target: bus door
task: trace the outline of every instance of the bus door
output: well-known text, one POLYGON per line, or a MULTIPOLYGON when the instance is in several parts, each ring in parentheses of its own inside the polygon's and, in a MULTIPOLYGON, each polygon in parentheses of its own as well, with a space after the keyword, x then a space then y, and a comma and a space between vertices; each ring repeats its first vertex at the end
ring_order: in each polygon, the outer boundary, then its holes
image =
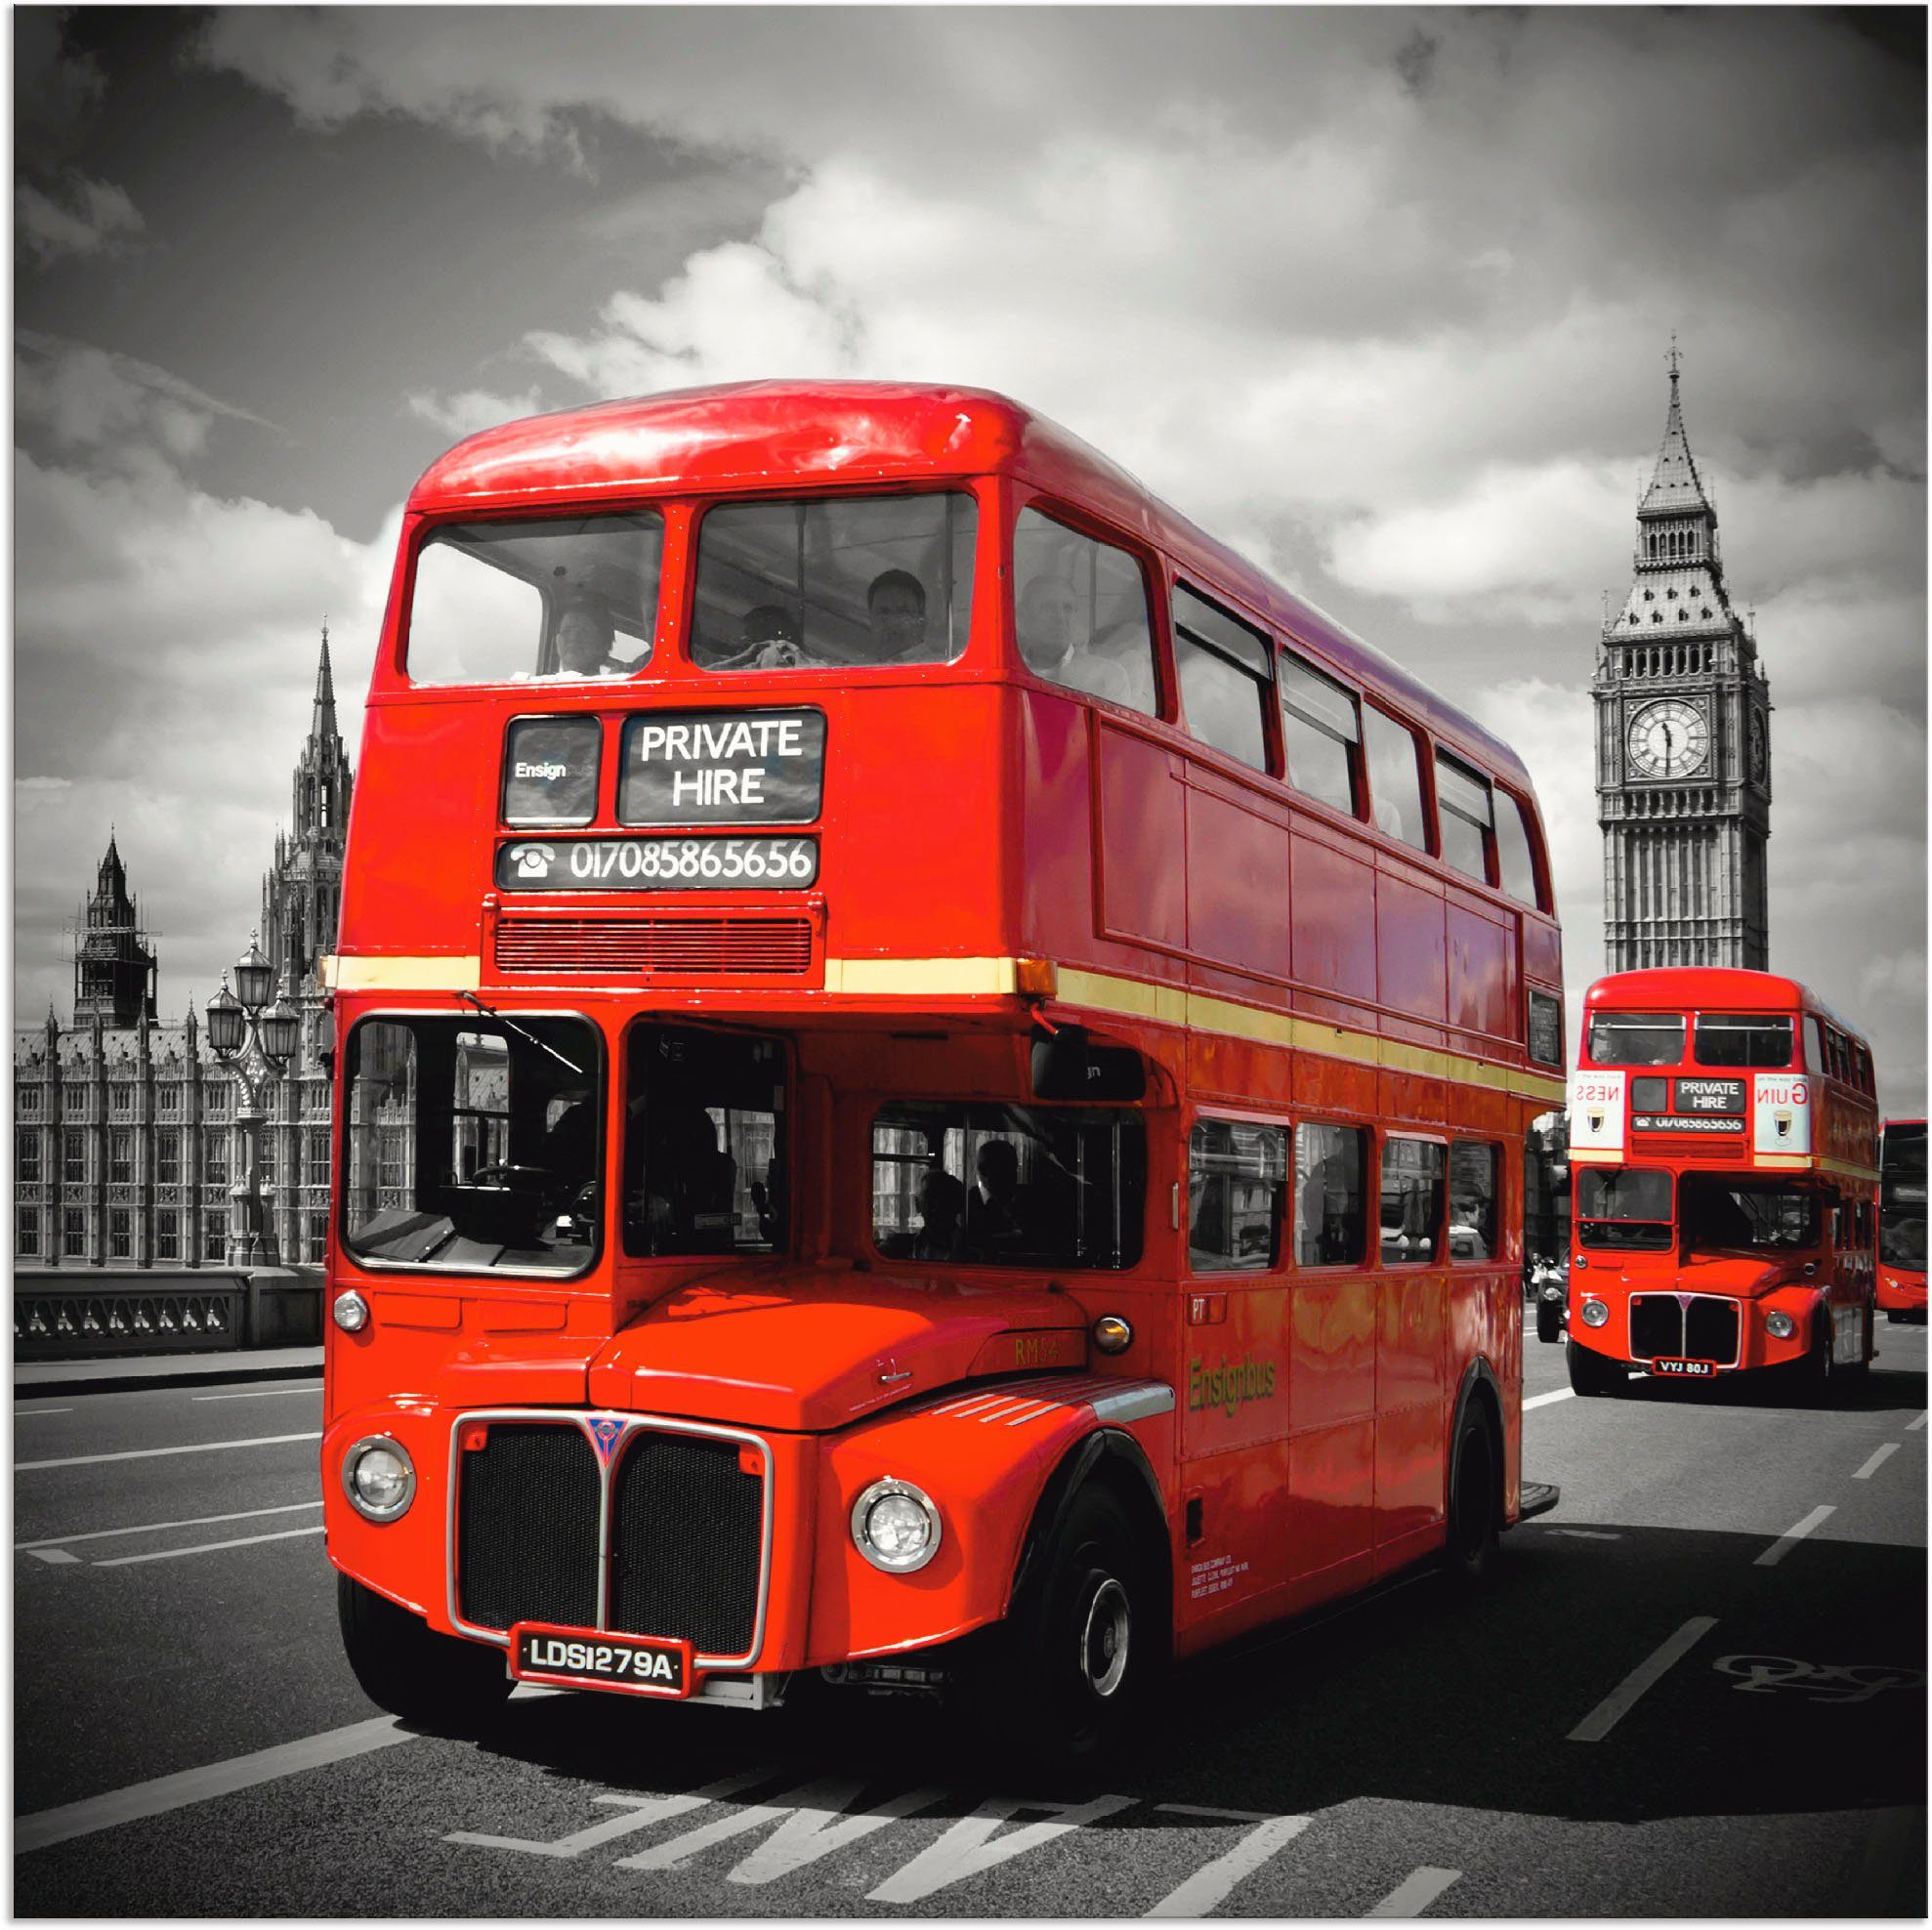
POLYGON ((1445 1364, 1449 1298, 1447 1210, 1449 1147, 1442 1138, 1391 1132, 1382 1139, 1379 1191, 1379 1272, 1375 1416, 1375 1570, 1379 1575, 1404 1563, 1440 1530, 1445 1508, 1445 1364))
POLYGON ((1281 1590, 1288 1577, 1288 1284, 1284 1274, 1289 1131, 1284 1124, 1203 1114, 1195 1117, 1187 1145, 1186 1272, 1182 1283, 1182 1443, 1186 1559, 1180 1581, 1182 1620, 1200 1619, 1281 1590))

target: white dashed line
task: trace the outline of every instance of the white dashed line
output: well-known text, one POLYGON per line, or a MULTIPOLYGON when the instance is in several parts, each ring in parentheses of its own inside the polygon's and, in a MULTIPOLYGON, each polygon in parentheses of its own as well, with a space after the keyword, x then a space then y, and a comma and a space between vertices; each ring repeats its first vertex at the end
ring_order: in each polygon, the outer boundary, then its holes
POLYGON ((1370 1918, 1408 1918, 1417 1916, 1461 1876, 1461 1871, 1423 1866, 1412 1871, 1395 1891, 1365 1914, 1370 1918))
POLYGON ((77 1542, 105 1538, 112 1538, 186 1527, 202 1526, 315 1509, 323 1504, 319 1500, 260 1509, 53 1536, 13 1544, 16 1551, 33 1551, 45 1548, 62 1547, 77 1542))
POLYGON ((100 1567, 117 1567, 184 1557, 296 1537, 319 1534, 324 1531, 322 1524, 270 1533, 176 1548, 172 1548, 94 1562, 89 1565, 100 1567))
POLYGON ((81 1558, 73 1555, 59 1547, 49 1547, 26 1550, 35 1559, 49 1565, 78 1565, 81 1558))
POLYGON ((1557 1402, 1575 1398, 1574 1389, 1562 1388, 1539 1395, 1523 1401, 1522 1407, 1526 1411, 1557 1402))
POLYGON ((1810 1534, 1836 1509, 1829 1504, 1817 1507, 1756 1558, 1753 1566, 1775 1567, 1796 1543, 1810 1534))
POLYGON ((66 1406, 51 1407, 15 1408, 13 1417, 17 1420, 25 1418, 71 1413, 75 1409, 66 1406))
POLYGON ((237 1392, 190 1397, 194 1402, 208 1402, 302 1395, 319 1397, 321 1391, 319 1385, 237 1392))
POLYGON ((280 1436, 193 1444, 177 1447, 119 1451, 101 1454, 67 1457, 14 1464, 13 1472, 23 1472, 211 1451, 316 1441, 321 1439, 320 1431, 280 1436))
POLYGON ((1634 1670, 1567 1736, 1569 1741, 1590 1742, 1601 1741, 1637 1701, 1717 1623, 1715 1616, 1695 1616, 1685 1622, 1634 1670))
POLYGON ((291 1775, 415 1740, 413 1733, 399 1727, 396 1717, 383 1716, 205 1767, 178 1773, 16 1820, 14 1830, 15 1854, 29 1853, 123 1824, 147 1819, 291 1775))
MULTIPOLYGON (((1276 1816, 1259 1821, 1223 1855, 1199 1868, 1145 1913, 1149 1918, 1196 1918, 1209 1915, 1241 1880, 1263 1866, 1309 1825, 1312 1819, 1305 1816, 1276 1816)), ((1182 1806, 1162 1805, 1163 1810, 1182 1806)))
POLYGON ((1869 1480, 1882 1463, 1899 1449, 1899 1443, 1888 1443, 1876 1449, 1871 1455, 1850 1478, 1856 1480, 1869 1480))
POLYGON ((1927 1411, 1921 1411, 1918 1416, 1908 1424, 1907 1431, 1920 1431, 1924 1429, 1927 1421, 1927 1411))

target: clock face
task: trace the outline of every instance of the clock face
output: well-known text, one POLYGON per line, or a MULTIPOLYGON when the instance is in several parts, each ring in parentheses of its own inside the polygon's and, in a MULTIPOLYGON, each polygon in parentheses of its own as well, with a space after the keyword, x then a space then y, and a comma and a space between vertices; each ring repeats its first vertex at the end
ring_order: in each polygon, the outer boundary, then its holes
POLYGON ((1767 763, 1767 737, 1765 721, 1761 712, 1754 708, 1748 711, 1748 743, 1749 773, 1752 779, 1761 784, 1765 778, 1767 763))
POLYGON ((1628 745, 1631 764, 1640 775, 1652 777, 1679 778, 1691 776, 1705 766, 1709 747, 1709 730, 1701 709, 1689 702, 1673 698, 1651 703, 1637 713, 1629 725, 1628 745))

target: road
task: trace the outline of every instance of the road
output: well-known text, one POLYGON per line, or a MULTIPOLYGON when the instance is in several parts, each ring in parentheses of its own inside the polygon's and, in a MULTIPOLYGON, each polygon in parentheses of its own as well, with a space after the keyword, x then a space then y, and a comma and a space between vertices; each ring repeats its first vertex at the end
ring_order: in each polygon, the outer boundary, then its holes
POLYGON ((964 1765, 943 1726, 921 1708, 820 1701, 763 1715, 519 1690, 483 1744, 414 1736, 372 1712, 339 1656, 315 1493, 316 1384, 34 1397, 15 1406, 16 1890, 20 1915, 1111 1916, 1922 1914, 1925 1909, 1926 1332, 1886 1325, 1873 1373, 1817 1405, 1736 1386, 1638 1385, 1623 1402, 1571 1398, 1559 1348, 1529 1343, 1525 1473, 1563 1485, 1561 1509, 1507 1535, 1491 1587, 1467 1601, 1432 1573, 1177 1673, 1157 1722, 1092 1785, 964 1765))

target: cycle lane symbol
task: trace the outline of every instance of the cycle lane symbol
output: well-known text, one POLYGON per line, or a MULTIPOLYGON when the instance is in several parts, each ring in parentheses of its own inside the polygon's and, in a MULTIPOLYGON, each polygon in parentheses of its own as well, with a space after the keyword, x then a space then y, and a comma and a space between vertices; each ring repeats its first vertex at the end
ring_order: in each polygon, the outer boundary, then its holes
POLYGON ((1927 1677, 1921 1669, 1886 1664, 1819 1664, 1782 1656, 1739 1654, 1717 1657, 1711 1666, 1720 1673, 1743 1678, 1731 1684, 1738 1693, 1768 1694, 1793 1690, 1814 1702, 1847 1704, 1868 1701, 1887 1690, 1923 1688, 1927 1677))

